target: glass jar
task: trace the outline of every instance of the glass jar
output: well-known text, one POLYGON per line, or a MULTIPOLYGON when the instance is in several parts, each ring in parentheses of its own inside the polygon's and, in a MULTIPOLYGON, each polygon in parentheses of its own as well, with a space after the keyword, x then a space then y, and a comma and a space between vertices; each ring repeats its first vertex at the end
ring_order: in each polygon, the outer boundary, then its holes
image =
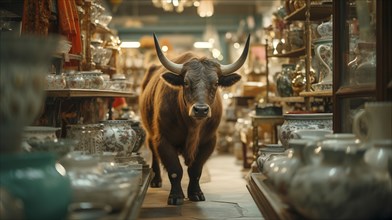
POLYGON ((66 87, 70 89, 84 89, 86 84, 84 79, 80 72, 69 72, 71 73, 67 73, 65 77, 66 79, 66 87))
POLYGON ((82 71, 81 73, 85 80, 85 89, 104 89, 104 79, 102 75, 102 72, 94 71, 82 71))
POLYGON ((295 65, 293 64, 284 64, 283 63, 281 72, 278 75, 276 80, 277 90, 278 94, 282 97, 288 97, 293 95, 292 83, 292 79, 293 73, 295 69, 295 65))
POLYGON ((49 89, 64 89, 66 86, 66 82, 64 74, 56 74, 52 73, 54 74, 48 74, 46 77, 46 81, 47 85, 46 88, 49 89))

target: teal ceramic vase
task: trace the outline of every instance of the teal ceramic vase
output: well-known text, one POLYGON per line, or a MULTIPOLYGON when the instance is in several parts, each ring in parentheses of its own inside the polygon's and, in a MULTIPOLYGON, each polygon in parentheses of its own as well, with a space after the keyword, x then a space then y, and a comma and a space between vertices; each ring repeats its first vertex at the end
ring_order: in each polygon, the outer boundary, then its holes
POLYGON ((0 187, 5 189, 16 198, 22 199, 25 219, 39 220, 48 219, 66 219, 68 212, 68 206, 71 201, 71 186, 69 178, 65 173, 65 169, 60 165, 56 165, 54 153, 45 152, 36 152, 32 153, 22 153, 0 154, 0 187))

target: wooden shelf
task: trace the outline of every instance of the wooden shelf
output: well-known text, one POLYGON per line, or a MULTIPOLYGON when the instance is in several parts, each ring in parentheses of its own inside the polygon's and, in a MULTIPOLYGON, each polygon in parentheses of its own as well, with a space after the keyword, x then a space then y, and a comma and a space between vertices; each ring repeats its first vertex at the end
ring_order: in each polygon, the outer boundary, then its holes
POLYGON ((327 90, 323 91, 315 91, 305 92, 301 92, 299 95, 302 97, 332 97, 332 90, 327 90))
POLYGON ((135 93, 131 92, 127 92, 108 90, 104 90, 84 89, 62 89, 58 90, 46 90, 46 95, 49 97, 134 97, 138 96, 135 93))
POLYGON ((297 49, 289 51, 289 52, 282 54, 268 54, 268 57, 272 57, 287 58, 303 56, 305 55, 305 47, 304 47, 297 49))
POLYGON ((304 97, 297 96, 293 97, 283 97, 272 96, 268 97, 268 99, 270 102, 304 102, 304 97))
MULTIPOLYGON (((322 20, 327 19, 331 16, 332 12, 332 4, 324 4, 318 5, 314 4, 313 6, 311 3, 310 8, 310 20, 322 20)), ((305 15, 306 9, 306 5, 303 6, 285 17, 284 19, 288 21, 304 20, 306 19, 305 15)))
POLYGON ((277 193, 272 189, 271 184, 266 176, 261 173, 251 173, 248 178, 247 183, 247 188, 249 191, 259 209, 263 216, 267 220, 288 220, 305 219, 301 216, 288 206, 287 204, 283 203, 277 193))
POLYGON ((371 84, 367 85, 359 85, 347 86, 343 86, 338 89, 336 93, 338 95, 359 94, 372 94, 376 92, 376 85, 374 84, 371 84))
POLYGON ((65 61, 74 60, 82 60, 82 56, 80 55, 65 53, 57 53, 52 56, 55 58, 64 59, 65 61))

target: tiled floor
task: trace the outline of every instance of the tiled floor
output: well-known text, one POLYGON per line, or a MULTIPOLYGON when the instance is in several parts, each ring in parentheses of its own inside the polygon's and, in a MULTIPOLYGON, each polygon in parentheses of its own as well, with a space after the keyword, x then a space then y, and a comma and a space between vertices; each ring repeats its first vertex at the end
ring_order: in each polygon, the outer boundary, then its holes
MULTIPOLYGON (((170 187, 168 180, 164 179, 162 188, 149 188, 140 212, 139 219, 144 220, 207 220, 211 219, 218 220, 259 220, 263 218, 247 189, 244 177, 248 172, 242 169, 241 162, 237 160, 233 155, 228 155, 214 154, 209 160, 206 165, 201 180, 201 186, 207 201, 199 202, 194 202, 186 200, 182 206, 170 206, 166 203, 170 187)), ((187 180, 186 168, 184 168, 184 175, 182 183, 184 192, 186 192, 187 180)), ((163 178, 167 178, 165 173, 163 173, 163 178)))

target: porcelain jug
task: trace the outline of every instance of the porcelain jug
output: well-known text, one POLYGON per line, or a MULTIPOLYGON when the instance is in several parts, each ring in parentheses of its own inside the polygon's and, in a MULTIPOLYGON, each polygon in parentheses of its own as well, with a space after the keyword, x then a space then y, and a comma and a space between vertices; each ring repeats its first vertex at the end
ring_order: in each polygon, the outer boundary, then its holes
POLYGON ((354 116, 353 125, 353 130, 354 134, 358 136, 362 141, 367 142, 371 142, 378 139, 392 139, 392 102, 369 102, 365 103, 365 107, 361 110, 354 116))

